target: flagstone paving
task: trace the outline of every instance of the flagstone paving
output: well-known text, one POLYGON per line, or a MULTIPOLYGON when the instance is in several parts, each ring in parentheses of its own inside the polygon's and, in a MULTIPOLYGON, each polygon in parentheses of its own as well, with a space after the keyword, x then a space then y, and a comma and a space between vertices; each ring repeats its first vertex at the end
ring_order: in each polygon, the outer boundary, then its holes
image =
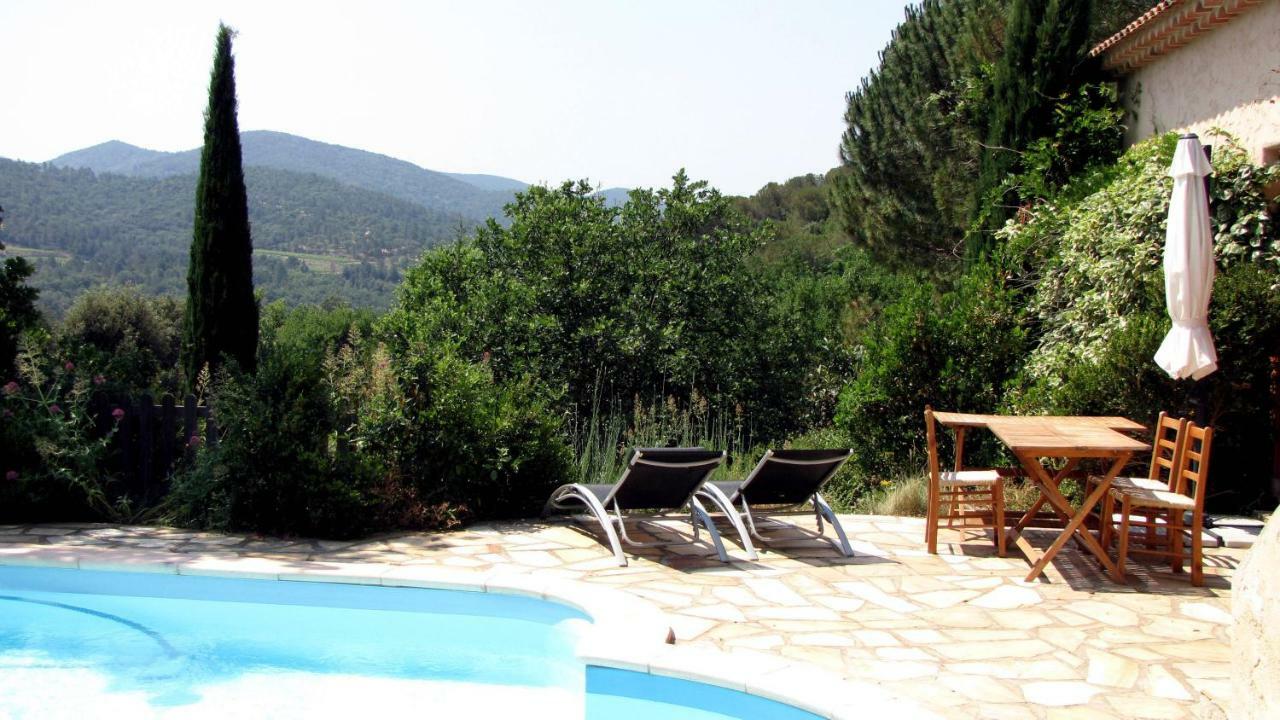
MULTIPOLYGON (((133 547, 159 558, 257 559, 251 562, 330 562, 436 566, 466 570, 516 572, 568 578, 615 587, 649 601, 666 612, 678 643, 715 646, 731 653, 770 653, 811 663, 911 699, 945 717, 1009 719, 1124 718, 1221 718, 1229 691, 1230 577, 1247 550, 1234 548, 1206 548, 1206 587, 1196 588, 1164 566, 1130 563, 1128 584, 1109 582, 1093 560, 1069 545, 1038 582, 1024 582, 1029 562, 1013 548, 1007 558, 996 557, 989 539, 943 530, 938 556, 924 552, 920 519, 867 516, 842 516, 857 556, 845 559, 824 543, 799 538, 775 544, 755 562, 719 563, 708 545, 642 550, 620 568, 589 527, 569 520, 478 525, 454 532, 389 535, 351 543, 210 534, 165 528, 94 525, 0 526, 0 551, 11 557, 25 547, 133 547)), ((1046 548, 1056 532, 1030 530, 1025 535, 1035 547, 1046 548)))

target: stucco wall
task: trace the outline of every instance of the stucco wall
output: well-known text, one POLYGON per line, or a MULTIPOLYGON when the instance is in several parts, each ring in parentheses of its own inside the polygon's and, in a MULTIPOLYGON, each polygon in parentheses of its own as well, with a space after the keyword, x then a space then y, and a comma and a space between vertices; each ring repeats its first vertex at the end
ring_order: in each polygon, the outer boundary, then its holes
POLYGON ((1280 0, 1269 0, 1127 76, 1124 86, 1127 104, 1137 115, 1129 118, 1128 142, 1132 143, 1169 130, 1198 132, 1204 139, 1208 128, 1219 127, 1238 137, 1256 163, 1264 163, 1264 148, 1280 146, 1280 0))
POLYGON ((1259 538, 1234 576, 1232 592, 1234 622, 1232 630, 1232 704, 1229 715, 1233 720, 1274 720, 1280 716, 1280 636, 1276 633, 1280 624, 1280 577, 1277 572, 1280 567, 1280 509, 1269 520, 1259 538))

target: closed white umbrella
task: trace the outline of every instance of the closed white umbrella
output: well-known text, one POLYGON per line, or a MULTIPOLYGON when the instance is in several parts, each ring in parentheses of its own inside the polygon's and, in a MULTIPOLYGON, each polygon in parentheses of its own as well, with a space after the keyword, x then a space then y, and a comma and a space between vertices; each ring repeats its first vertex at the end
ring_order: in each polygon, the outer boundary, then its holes
POLYGON ((1174 185, 1169 211, 1164 254, 1165 285, 1167 306, 1173 325, 1155 355, 1156 363, 1175 379, 1191 378, 1198 380, 1217 370, 1217 355, 1208 325, 1208 312, 1215 272, 1213 245, 1204 177, 1213 172, 1196 134, 1180 137, 1170 170, 1174 185))

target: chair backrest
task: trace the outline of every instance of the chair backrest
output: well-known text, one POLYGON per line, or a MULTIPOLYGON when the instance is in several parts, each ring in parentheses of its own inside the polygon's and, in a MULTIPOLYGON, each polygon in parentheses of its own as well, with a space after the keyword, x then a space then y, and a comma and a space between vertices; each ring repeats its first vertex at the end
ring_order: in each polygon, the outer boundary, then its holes
POLYGON ((1175 479, 1174 491, 1194 498, 1197 510, 1203 509, 1206 492, 1210 453, 1213 431, 1211 427, 1202 428, 1192 423, 1187 423, 1184 431, 1179 466, 1174 474, 1175 479))
POLYGON ((703 484, 723 461, 726 452, 709 450, 702 448, 635 448, 626 468, 604 503, 607 507, 616 502, 621 510, 656 509, 674 509, 683 507, 696 490, 703 484))
POLYGON ((850 449, 810 449, 806 450, 768 450, 739 488, 738 493, 750 505, 798 505, 807 501, 835 474, 852 453, 850 449))
POLYGON ((1176 466, 1180 459, 1183 435, 1188 424, 1187 420, 1170 416, 1165 412, 1161 412, 1158 417, 1152 444, 1152 456, 1147 479, 1165 479, 1170 491, 1177 491, 1178 483, 1176 466))

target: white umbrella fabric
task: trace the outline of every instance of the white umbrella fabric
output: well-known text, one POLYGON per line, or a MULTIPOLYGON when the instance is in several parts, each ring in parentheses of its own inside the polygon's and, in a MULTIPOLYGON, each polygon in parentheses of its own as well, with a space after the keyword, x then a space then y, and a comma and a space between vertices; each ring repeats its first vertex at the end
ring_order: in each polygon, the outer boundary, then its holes
POLYGON ((1158 365, 1175 379, 1191 378, 1198 380, 1217 370, 1217 355, 1208 325, 1208 312, 1215 272, 1215 266, 1207 196, 1203 178, 1213 172, 1196 134, 1180 137, 1170 170, 1174 183, 1169 210, 1164 257, 1165 282, 1167 306, 1173 325, 1154 357, 1158 365))

